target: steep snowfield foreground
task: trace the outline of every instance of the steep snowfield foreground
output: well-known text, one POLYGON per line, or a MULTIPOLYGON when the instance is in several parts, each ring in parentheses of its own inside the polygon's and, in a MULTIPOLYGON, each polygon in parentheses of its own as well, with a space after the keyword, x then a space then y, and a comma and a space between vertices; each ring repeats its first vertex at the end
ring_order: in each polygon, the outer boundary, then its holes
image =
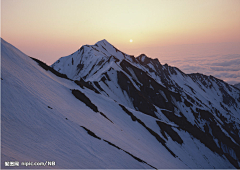
MULTIPOLYGON (((10 161, 18 161, 21 166, 13 168, 44 168, 73 169, 115 168, 122 169, 169 168, 173 169, 180 168, 236 168, 236 164, 230 163, 229 159, 223 154, 214 151, 203 143, 188 131, 182 129, 175 123, 169 120, 162 114, 157 118, 134 109, 132 102, 124 104, 124 100, 127 95, 118 94, 115 96, 122 95, 123 99, 115 100, 107 95, 110 91, 103 94, 97 91, 91 90, 83 85, 68 79, 57 76, 47 69, 43 69, 39 64, 5 41, 1 38, 1 154, 1 168, 10 168, 4 164, 10 161), (45 162, 48 161, 55 161, 55 166, 24 166, 20 164, 23 162, 45 162)), ((236 153, 225 146, 226 152, 232 152, 232 157, 235 157, 234 161, 238 160, 236 153)), ((70 76, 74 71, 69 70, 68 76, 72 79, 75 78, 70 76)), ((238 147, 239 142, 229 137, 238 147)), ((161 108, 156 107, 159 113, 161 113, 161 108)), ((95 77, 101 78, 100 73, 95 77)), ((118 67, 113 63, 112 67, 118 67)), ((91 79, 90 75, 87 79, 91 79)))

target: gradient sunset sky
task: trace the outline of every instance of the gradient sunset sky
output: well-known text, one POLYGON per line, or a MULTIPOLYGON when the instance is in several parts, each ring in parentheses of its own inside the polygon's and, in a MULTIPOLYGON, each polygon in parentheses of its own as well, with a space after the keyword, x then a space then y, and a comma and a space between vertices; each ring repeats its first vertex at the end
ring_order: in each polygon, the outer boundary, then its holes
POLYGON ((203 56, 216 52, 223 55, 230 53, 235 54, 240 54, 240 0, 1 0, 1 37, 28 55, 39 59, 48 64, 51 64, 59 58, 63 56, 69 55, 74 52, 83 45, 87 44, 91 45, 103 39, 105 39, 123 52, 136 56, 142 53, 146 53, 150 58, 159 58, 160 62, 165 61, 170 57, 180 57, 187 54, 203 56), (131 38, 134 42, 129 42, 131 38))

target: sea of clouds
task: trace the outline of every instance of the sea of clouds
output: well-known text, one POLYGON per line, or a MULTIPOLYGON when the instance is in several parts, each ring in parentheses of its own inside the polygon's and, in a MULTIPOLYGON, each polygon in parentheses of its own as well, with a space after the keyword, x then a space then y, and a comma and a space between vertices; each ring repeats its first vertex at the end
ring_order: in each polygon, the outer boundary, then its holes
POLYGON ((200 56, 202 57, 196 56, 192 56, 176 58, 174 60, 174 57, 167 59, 165 59, 161 62, 167 63, 172 66, 178 67, 181 70, 185 73, 189 74, 190 73, 201 73, 207 75, 211 75, 220 79, 221 79, 230 84, 235 84, 240 83, 240 54, 230 54, 226 55, 220 55, 200 56))

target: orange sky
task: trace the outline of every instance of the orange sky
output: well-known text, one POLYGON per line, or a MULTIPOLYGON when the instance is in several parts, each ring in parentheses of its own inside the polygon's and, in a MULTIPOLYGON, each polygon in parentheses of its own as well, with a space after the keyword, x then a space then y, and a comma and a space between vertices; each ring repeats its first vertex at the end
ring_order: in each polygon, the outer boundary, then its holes
POLYGON ((156 50, 165 48, 169 50, 171 46, 186 44, 202 44, 209 43, 214 44, 228 42, 239 44, 240 40, 240 0, 118 0, 26 0, 1 0, 1 37, 21 50, 28 55, 40 59, 50 65, 59 58, 63 56, 68 55, 77 50, 81 45, 90 44, 94 44, 100 40, 105 39, 124 52, 135 55, 148 52, 142 50, 151 47, 155 48, 150 57, 155 58, 159 57, 156 50), (131 44, 129 39, 134 39, 131 44))

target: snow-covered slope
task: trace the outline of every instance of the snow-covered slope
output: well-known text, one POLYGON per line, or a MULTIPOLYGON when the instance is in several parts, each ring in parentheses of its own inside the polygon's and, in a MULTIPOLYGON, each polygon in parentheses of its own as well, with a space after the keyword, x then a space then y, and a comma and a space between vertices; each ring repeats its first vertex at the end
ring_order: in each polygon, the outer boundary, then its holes
MULTIPOLYGON (((60 59, 52 66, 56 71, 36 59, 33 60, 5 41, 1 39, 2 70, 1 75, 1 111, 2 117, 1 128, 2 134, 1 162, 2 168, 6 168, 5 161, 20 161, 20 168, 72 168, 76 169, 111 168, 125 169, 144 168, 233 168, 239 167, 239 96, 240 92, 220 81, 213 85, 214 89, 221 84, 223 89, 218 91, 223 98, 229 94, 234 99, 229 103, 215 101, 218 97, 206 98, 207 93, 202 93, 199 89, 207 89, 204 83, 197 85, 194 75, 186 75, 180 72, 174 73, 172 67, 157 65, 167 70, 169 79, 165 81, 159 76, 153 76, 147 67, 136 58, 125 54, 115 48, 105 40, 99 42, 93 46, 84 46, 79 50, 71 55, 60 59), (21 162, 38 162, 55 161, 56 166, 21 166, 21 162), (193 95, 189 87, 195 88, 198 93, 193 95), (190 87, 182 84, 180 80, 188 81, 190 87), (197 100, 196 96, 201 94, 201 98, 197 100), (217 108, 221 103, 223 107, 217 108), (174 82, 180 84, 174 86, 174 82), (210 100, 212 104, 207 103, 210 100)), ((210 88, 211 94, 216 94, 214 90, 210 88)))
POLYGON ((240 89, 240 83, 236 84, 233 85, 239 89, 240 89))

